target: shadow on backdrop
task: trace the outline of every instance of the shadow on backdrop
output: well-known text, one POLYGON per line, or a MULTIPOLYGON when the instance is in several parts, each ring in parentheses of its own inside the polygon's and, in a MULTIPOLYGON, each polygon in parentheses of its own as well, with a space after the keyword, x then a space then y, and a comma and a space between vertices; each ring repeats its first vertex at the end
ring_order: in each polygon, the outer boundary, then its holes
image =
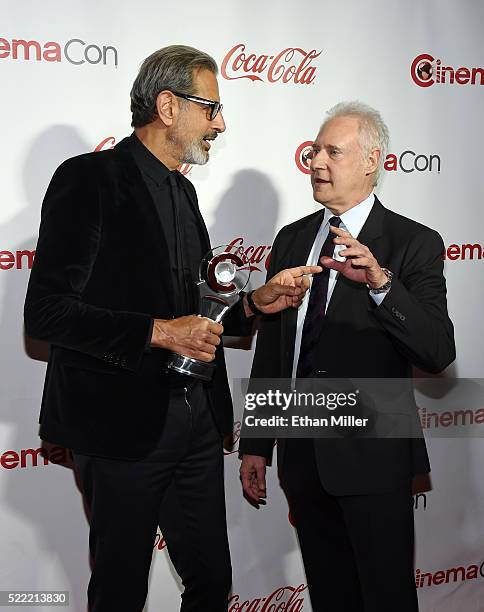
MULTIPOLYGON (((20 264, 5 277, 0 324, 0 336, 2 340, 2 373, 6 383, 2 391, 2 420, 11 430, 9 447, 19 453, 19 466, 39 470, 28 479, 28 486, 22 486, 22 478, 9 480, 6 496, 10 510, 4 524, 22 523, 26 534, 32 532, 41 552, 38 561, 42 564, 43 557, 56 560, 60 571, 65 572, 66 586, 70 587, 70 605, 77 610, 85 610, 84 584, 79 584, 79 569, 86 560, 79 558, 79 551, 85 550, 87 538, 79 529, 79 498, 75 495, 66 495, 58 487, 65 475, 46 465, 47 461, 72 469, 70 451, 58 446, 39 442, 37 418, 40 410, 41 396, 45 370, 43 363, 48 360, 49 344, 24 336, 23 323, 23 305, 38 233, 42 200, 53 173, 57 166, 67 158, 88 151, 89 147, 75 128, 67 125, 55 125, 39 134, 34 140, 26 154, 21 174, 21 179, 25 194, 25 206, 15 216, 0 227, 1 241, 14 253, 20 264)), ((12 568, 12 575, 21 576, 30 589, 44 589, 46 584, 40 584, 41 574, 32 556, 32 567, 12 568)))
MULTIPOLYGON (((286 575, 284 558, 292 554, 299 554, 295 533, 288 519, 288 509, 281 492, 273 490, 278 484, 274 467, 274 474, 269 479, 269 507, 258 510, 251 508, 243 498, 238 476, 234 473, 235 482, 227 482, 227 511, 231 541, 236 543, 241 540, 254 551, 253 558, 258 560, 249 567, 239 567, 237 549, 233 546, 232 557, 235 578, 241 584, 250 585, 250 589, 256 592, 267 584, 287 585, 293 579, 286 575), (275 496, 282 497, 279 504, 275 496)), ((236 172, 229 187, 222 197, 215 211, 214 218, 209 230, 212 245, 236 243, 248 256, 252 270, 249 288, 255 289, 264 283, 273 240, 277 231, 280 211, 280 197, 270 177, 256 169, 247 168, 236 172)), ((254 337, 242 338, 230 337, 223 340, 227 349, 243 349, 226 351, 229 379, 249 376, 252 354, 248 352, 252 347, 254 337)), ((226 439, 225 448, 233 454, 237 447, 238 436, 236 431, 233 440, 226 439)), ((240 415, 236 415, 236 424, 240 415)))
MULTIPOLYGON (((280 207, 279 196, 270 178, 265 174, 255 169, 243 169, 234 174, 231 185, 223 195, 215 211, 214 220, 208 231, 213 245, 236 243, 246 253, 250 260, 251 270, 251 277, 249 288, 256 288, 265 282, 266 266, 275 234, 280 207)), ((224 343, 227 348, 237 348, 247 350, 251 349, 251 338, 233 338, 227 339, 224 343)))

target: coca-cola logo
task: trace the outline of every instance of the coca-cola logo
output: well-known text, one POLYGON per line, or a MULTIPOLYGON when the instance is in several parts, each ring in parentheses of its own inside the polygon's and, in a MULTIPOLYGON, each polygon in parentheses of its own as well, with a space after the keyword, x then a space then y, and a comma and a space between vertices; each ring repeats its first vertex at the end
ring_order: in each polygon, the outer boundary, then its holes
POLYGON ((301 584, 296 587, 291 586, 279 587, 266 597, 259 597, 242 601, 240 595, 235 594, 230 597, 228 604, 228 612, 299 612, 304 609, 304 597, 303 593, 307 590, 307 585, 301 584))
POLYGON ((235 421, 234 423, 233 432, 228 441, 229 445, 228 449, 224 448, 224 455, 230 455, 238 452, 238 444, 240 439, 241 427, 241 421, 235 421))
POLYGON ((257 81, 273 83, 279 82, 286 83, 292 82, 296 84, 307 85, 314 82, 316 74, 316 67, 311 65, 314 59, 319 57, 322 51, 317 52, 315 49, 308 51, 295 47, 288 47, 276 54, 271 55, 250 53, 246 52, 246 46, 242 43, 238 43, 229 50, 224 59, 221 66, 221 74, 226 80, 248 79, 254 82, 257 81))
POLYGON ((105 150, 113 149, 116 143, 116 140, 114 136, 110 136, 105 138, 95 147, 94 151, 97 152, 105 150))
POLYGON ((254 246, 256 245, 245 246, 243 237, 237 237, 227 247, 226 251, 239 255, 245 263, 246 260, 248 265, 240 269, 247 269, 251 271, 257 271, 261 272, 263 266, 267 271, 270 257, 271 245, 264 245, 254 246))
POLYGON ((185 164, 181 164, 178 168, 178 171, 185 176, 191 171, 192 167, 192 165, 184 163, 185 164))
MULTIPOLYGON (((96 152, 113 149, 116 143, 116 140, 114 136, 110 136, 105 138, 95 147, 94 151, 96 152)), ((187 164, 183 163, 177 168, 180 173, 186 176, 192 168, 191 164, 187 164)))
POLYGON ((164 550, 167 546, 166 542, 164 538, 160 532, 156 532, 155 540, 153 548, 159 551, 160 551, 164 550))

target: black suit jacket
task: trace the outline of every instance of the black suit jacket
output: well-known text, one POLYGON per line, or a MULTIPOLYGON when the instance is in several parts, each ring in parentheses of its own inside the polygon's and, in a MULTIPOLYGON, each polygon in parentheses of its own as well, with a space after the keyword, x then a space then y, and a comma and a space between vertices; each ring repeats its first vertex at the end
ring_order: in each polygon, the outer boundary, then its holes
MULTIPOLYGON (((375 198, 374 206, 358 237, 359 241, 369 247, 381 266, 394 272, 392 287, 379 307, 372 300, 365 285, 351 281, 339 275, 324 320, 324 325, 317 351, 315 368, 321 375, 333 378, 404 378, 412 376, 412 366, 434 373, 440 372, 455 359, 453 326, 447 314, 445 280, 443 274, 443 241, 437 232, 387 209, 375 198)), ((343 495, 386 491, 406 485, 414 474, 428 472, 430 468, 423 439, 319 439, 315 441, 317 462, 323 484, 331 493, 343 495)), ((264 318, 260 324, 251 378, 291 378, 298 311, 289 309, 279 314, 264 318)), ((282 269, 306 262, 325 212, 319 211, 281 229, 275 240, 268 272, 269 277, 282 269)), ((240 443, 240 454, 254 454, 271 458, 274 441, 269 439, 257 440, 244 438, 240 443)), ((278 446, 279 468, 283 463, 284 441, 280 440, 278 446)))
MULTIPOLYGON (((44 199, 38 243, 25 303, 25 328, 28 335, 51 343, 40 418, 40 434, 43 439, 84 453, 110 457, 137 458, 145 455, 157 444, 163 427, 168 397, 168 377, 161 371, 168 352, 161 349, 145 351, 152 318, 171 319, 174 315, 173 292, 167 244, 156 208, 132 155, 130 139, 125 138, 113 150, 86 154, 67 160, 55 172, 44 199)), ((211 405, 221 435, 232 431, 232 403, 228 385, 223 352, 221 347, 216 354, 216 373, 208 388, 211 405)), ((224 322, 226 333, 240 335, 249 334, 252 326, 238 307, 224 322)), ((195 188, 184 176, 183 184, 204 234, 206 252, 210 249, 209 237, 198 206, 195 188)))

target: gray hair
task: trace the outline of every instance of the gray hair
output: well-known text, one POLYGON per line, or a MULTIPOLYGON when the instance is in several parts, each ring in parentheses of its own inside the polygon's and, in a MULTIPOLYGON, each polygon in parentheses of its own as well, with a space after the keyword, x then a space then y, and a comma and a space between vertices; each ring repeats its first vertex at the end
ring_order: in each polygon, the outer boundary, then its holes
POLYGON ((142 127, 154 120, 157 114, 156 103, 158 94, 164 90, 172 90, 188 94, 194 94, 193 87, 193 75, 195 70, 202 68, 207 69, 216 75, 218 70, 215 60, 209 55, 192 47, 181 45, 171 45, 156 51, 144 60, 130 92, 132 119, 131 126, 136 127, 142 127))
POLYGON ((359 120, 359 137, 360 145, 363 157, 365 161, 373 149, 379 149, 380 153, 379 163, 374 178, 374 186, 376 185, 380 176, 387 154, 389 142, 389 131, 379 112, 370 106, 358 101, 353 101, 349 102, 341 102, 330 109, 327 113, 328 116, 324 122, 323 126, 332 119, 338 117, 353 116, 359 120))

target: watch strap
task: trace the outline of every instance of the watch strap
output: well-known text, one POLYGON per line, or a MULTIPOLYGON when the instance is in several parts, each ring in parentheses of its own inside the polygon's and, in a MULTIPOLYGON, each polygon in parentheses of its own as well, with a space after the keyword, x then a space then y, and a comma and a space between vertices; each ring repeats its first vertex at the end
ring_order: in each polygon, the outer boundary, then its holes
POLYGON ((249 306, 250 309, 254 315, 259 316, 264 314, 255 304, 253 300, 252 295, 255 291, 253 289, 246 294, 247 302, 249 306))

